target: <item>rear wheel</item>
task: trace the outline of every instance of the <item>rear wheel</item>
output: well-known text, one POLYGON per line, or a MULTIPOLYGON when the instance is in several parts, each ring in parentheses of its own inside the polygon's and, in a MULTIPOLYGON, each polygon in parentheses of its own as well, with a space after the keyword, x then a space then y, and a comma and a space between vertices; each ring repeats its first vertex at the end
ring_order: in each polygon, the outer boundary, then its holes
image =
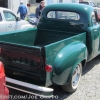
POLYGON ((72 92, 76 91, 77 88, 82 74, 82 66, 80 62, 75 68, 72 75, 70 80, 68 84, 67 85, 63 85, 62 88, 63 90, 68 92, 72 92))

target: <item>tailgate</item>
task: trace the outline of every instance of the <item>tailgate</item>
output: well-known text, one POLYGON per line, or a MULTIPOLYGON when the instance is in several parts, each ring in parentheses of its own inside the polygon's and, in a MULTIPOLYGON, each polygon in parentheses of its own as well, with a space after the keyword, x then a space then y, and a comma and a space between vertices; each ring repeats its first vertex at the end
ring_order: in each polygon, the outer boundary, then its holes
POLYGON ((0 55, 0 60, 4 63, 5 67, 5 69, 7 77, 8 77, 19 80, 26 82, 33 83, 37 85, 43 85, 45 84, 46 74, 45 76, 46 72, 44 70, 44 64, 41 51, 43 49, 39 47, 35 47, 25 46, 19 45, 7 43, 0 43, 1 52, 0 55))

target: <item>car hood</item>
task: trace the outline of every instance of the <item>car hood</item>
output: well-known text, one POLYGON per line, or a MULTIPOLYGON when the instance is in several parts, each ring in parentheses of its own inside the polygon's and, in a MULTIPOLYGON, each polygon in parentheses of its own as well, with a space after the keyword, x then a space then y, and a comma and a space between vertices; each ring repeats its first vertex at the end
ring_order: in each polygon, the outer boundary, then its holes
POLYGON ((21 23, 24 24, 30 24, 28 21, 24 20, 20 20, 21 23))

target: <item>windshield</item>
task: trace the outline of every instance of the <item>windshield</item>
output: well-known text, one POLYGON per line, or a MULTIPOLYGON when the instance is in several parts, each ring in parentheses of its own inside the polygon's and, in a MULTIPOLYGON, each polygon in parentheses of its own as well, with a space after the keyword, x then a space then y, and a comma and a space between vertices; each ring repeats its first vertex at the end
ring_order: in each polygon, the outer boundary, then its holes
POLYGON ((80 2, 79 3, 84 4, 91 5, 89 6, 96 7, 96 5, 92 2, 80 2))
POLYGON ((87 2, 80 2, 78 3, 85 4, 89 5, 89 3, 87 2))

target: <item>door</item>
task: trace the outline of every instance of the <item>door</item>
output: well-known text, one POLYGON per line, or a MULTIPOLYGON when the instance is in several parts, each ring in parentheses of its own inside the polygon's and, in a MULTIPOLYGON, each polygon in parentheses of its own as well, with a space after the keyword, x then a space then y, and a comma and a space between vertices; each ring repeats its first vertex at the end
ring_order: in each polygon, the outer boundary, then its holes
POLYGON ((100 39, 100 26, 98 22, 97 16, 95 12, 93 12, 92 15, 92 22, 93 26, 92 30, 93 38, 92 36, 93 40, 93 53, 94 51, 93 55, 94 57, 98 55, 99 51, 100 41, 99 43, 100 39))
POLYGON ((1 12, 0 15, 0 32, 6 32, 7 31, 7 27, 6 26, 5 21, 3 21, 3 19, 1 15, 1 12))
POLYGON ((8 11, 3 11, 6 23, 7 27, 7 31, 12 31, 16 30, 17 26, 16 17, 12 12, 8 11))

